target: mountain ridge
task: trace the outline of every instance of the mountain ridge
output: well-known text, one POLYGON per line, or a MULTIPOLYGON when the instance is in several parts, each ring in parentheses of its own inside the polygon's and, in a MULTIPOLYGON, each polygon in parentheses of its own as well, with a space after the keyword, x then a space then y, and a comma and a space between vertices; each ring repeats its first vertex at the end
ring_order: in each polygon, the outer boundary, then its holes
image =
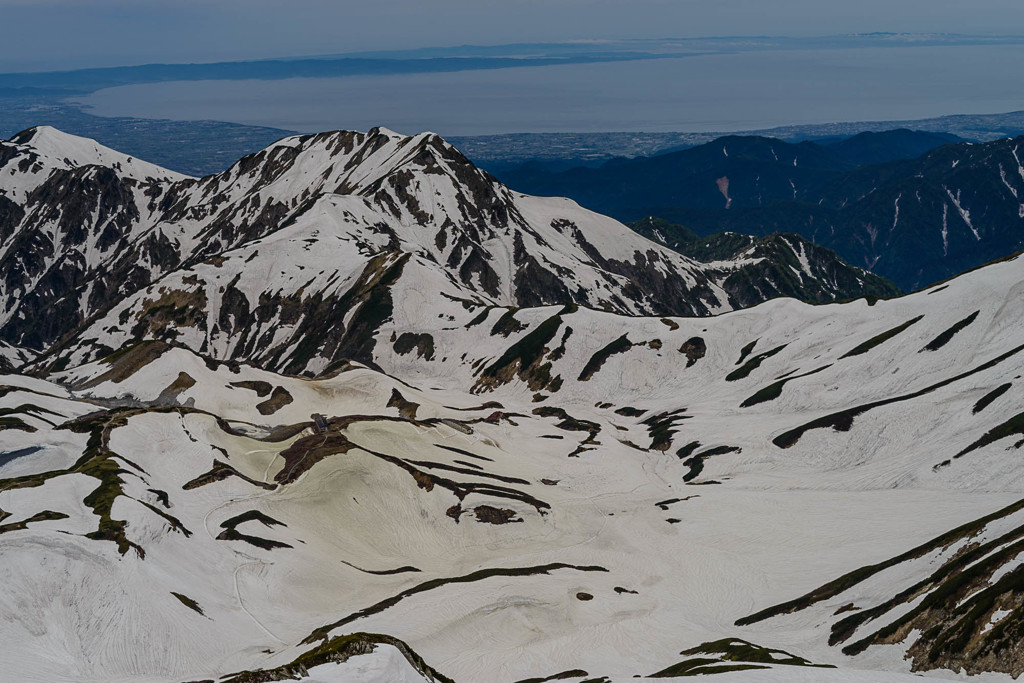
MULTIPOLYGON (((357 262, 369 263, 373 253, 398 250, 419 255, 459 281, 451 297, 522 306, 573 303, 633 313, 705 315, 764 299, 754 291, 735 301, 717 284, 745 265, 739 261, 710 266, 686 259, 635 236, 617 223, 562 200, 532 198, 507 190, 433 133, 406 138, 383 128, 365 134, 342 132, 286 138, 263 151, 245 157, 223 173, 199 179, 137 179, 117 168, 91 164, 70 168, 38 169, 16 195, 15 184, 28 153, 22 144, 8 143, 6 164, 0 171, 0 192, 24 199, 0 228, 13 246, 0 254, 0 260, 21 259, 21 274, 9 266, 0 290, 9 303, 0 317, 0 332, 9 343, 39 351, 57 342, 64 343, 94 324, 110 330, 126 323, 102 319, 108 302, 152 287, 173 273, 215 263, 232 250, 250 245, 246 259, 257 257, 257 242, 298 224, 291 238, 309 240, 302 252, 326 248, 316 233, 320 224, 333 225, 332 246, 348 241, 353 252, 336 278, 350 279, 357 262), (61 307, 45 318, 36 315, 59 291, 76 293, 59 297, 61 307)), ((835 297, 873 292, 873 277, 861 272, 835 297)), ((312 285, 301 264, 281 263, 294 287, 312 285)), ((226 309, 206 312, 206 319, 233 315, 226 309)), ((173 308, 171 300, 156 294, 149 301, 173 308)), ((259 296, 252 291, 247 310, 257 309, 259 296)), ((203 289, 181 284, 171 287, 174 292, 203 289)), ((291 295, 283 291, 278 310, 291 295)))
MULTIPOLYGON (((906 296, 813 305, 763 290, 756 305, 740 307, 727 281, 738 274, 750 285, 829 283, 814 253, 796 237, 690 239, 682 230, 659 239, 714 260, 690 260, 568 200, 524 196, 503 187, 434 136, 406 138, 382 130, 287 139, 215 176, 171 182, 137 180, 96 165, 32 173, 28 207, 13 225, 54 247, 36 258, 46 271, 66 253, 62 278, 95 277, 117 249, 161 234, 166 260, 144 262, 147 281, 114 293, 32 350, 0 342, 0 387, 0 609, 0 665, 27 680, 271 680, 308 675, 325 681, 388 681, 657 680, 669 675, 719 673, 734 680, 860 683, 969 669, 986 682, 1024 673, 1014 629, 1024 615, 1017 592, 1022 532, 1021 399, 1024 260, 1017 255, 906 296), (112 223, 118 230, 112 243, 98 240, 112 223)), ((62 299, 84 300, 60 280, 20 280, 31 253, 0 258, 0 274, 36 295, 36 310, 6 284, 0 299, 9 315, 59 311, 62 299)))
POLYGON ((702 234, 733 232, 763 236, 776 232, 794 232, 822 246, 835 250, 845 261, 889 278, 907 292, 1024 248, 1015 226, 1024 220, 1024 177, 1020 171, 1022 138, 1010 138, 984 143, 955 143, 936 147, 913 159, 898 159, 851 168, 836 166, 823 147, 800 146, 761 138, 724 138, 719 141, 666 156, 624 162, 601 169, 580 169, 559 174, 505 179, 529 192, 568 194, 590 206, 629 221, 655 216, 702 234))

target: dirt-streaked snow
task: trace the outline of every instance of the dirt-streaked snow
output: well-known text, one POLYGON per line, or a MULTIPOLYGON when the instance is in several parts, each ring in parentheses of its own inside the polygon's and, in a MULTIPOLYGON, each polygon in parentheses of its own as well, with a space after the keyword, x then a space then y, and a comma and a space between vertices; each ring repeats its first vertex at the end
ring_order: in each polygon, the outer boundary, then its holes
MULTIPOLYGON (((717 674, 720 681, 910 681, 906 651, 919 632, 849 657, 827 642, 838 611, 885 600, 928 575, 953 554, 1022 525, 1020 510, 993 521, 973 535, 893 566, 805 610, 741 627, 736 620, 795 598, 860 567, 880 563, 1024 498, 1024 470, 1014 429, 971 451, 972 444, 1020 415, 1024 367, 1024 260, 1011 258, 902 299, 815 306, 784 299, 704 318, 643 316, 644 297, 612 304, 625 285, 588 255, 587 243, 614 260, 631 254, 616 223, 556 200, 512 197, 522 222, 481 242, 499 275, 497 293, 488 293, 477 273, 456 277, 460 262, 398 203, 388 232, 373 229, 381 213, 355 193, 317 197, 293 223, 172 272, 113 306, 59 351, 66 365, 35 378, 11 375, 0 378, 0 670, 25 681, 185 681, 290 665, 340 636, 365 632, 398 638, 425 661, 422 667, 392 645, 308 667, 309 681, 425 681, 429 667, 459 682, 509 682, 578 670, 619 682, 651 675, 688 658, 680 652, 733 637, 838 669, 784 667, 717 674), (382 271, 406 258, 367 334, 365 363, 334 363, 314 352, 300 370, 314 378, 270 371, 307 350, 308 292, 344 301, 368 261, 379 256, 382 271), (514 233, 612 310, 560 305, 516 307, 502 253, 514 259, 514 233), (192 292, 185 309, 209 313, 201 325, 174 324, 173 341, 133 345, 140 329, 183 300, 154 304, 167 292, 192 292), (296 307, 234 328, 241 296, 254 309, 278 293, 296 307), (570 210, 583 241, 555 219, 570 210), (395 238, 407 257, 379 254, 395 238)), ((244 164, 230 171, 275 195, 298 198, 314 178, 378 191, 425 143, 379 130, 342 170, 332 141, 305 137, 282 141, 265 155, 303 154, 306 177, 247 177, 244 164)), ((444 168, 412 188, 437 218, 464 211, 444 168)), ((320 322, 335 329, 368 318, 354 305, 320 322)), ((698 276, 667 256, 657 267, 698 276)), ((926 677, 958 678, 953 671, 929 671, 926 677)), ((1021 566, 1013 555, 998 576, 1021 566)), ((970 680, 1008 681, 1001 673, 970 680)))

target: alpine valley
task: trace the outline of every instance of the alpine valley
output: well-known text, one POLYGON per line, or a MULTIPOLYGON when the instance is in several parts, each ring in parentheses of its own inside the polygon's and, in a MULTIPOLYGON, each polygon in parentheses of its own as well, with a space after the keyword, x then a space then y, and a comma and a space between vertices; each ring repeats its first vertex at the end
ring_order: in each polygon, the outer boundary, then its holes
MULTIPOLYGON (((0 143, 0 402, 0 674, 18 681, 145 681, 616 682, 715 674, 714 681, 859 683, 933 678, 1002 681, 1024 674, 1024 261, 1014 254, 905 297, 889 282, 794 234, 700 240, 655 220, 628 227, 565 199, 528 196, 507 188, 434 134, 336 132, 285 138, 216 175, 193 179, 43 126, 0 143)), ((934 153, 934 167, 948 169, 950 155, 975 155, 954 146, 934 153)))

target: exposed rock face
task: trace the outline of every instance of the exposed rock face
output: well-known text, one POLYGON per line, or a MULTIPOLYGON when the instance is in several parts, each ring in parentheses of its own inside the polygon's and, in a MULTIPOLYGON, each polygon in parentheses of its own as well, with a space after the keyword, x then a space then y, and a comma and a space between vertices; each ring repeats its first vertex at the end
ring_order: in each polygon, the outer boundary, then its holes
POLYGON ((633 229, 652 240, 666 245, 679 253, 706 264, 709 269, 721 268, 721 275, 715 280, 727 291, 731 305, 738 307, 748 307, 770 298, 781 296, 790 297, 813 303, 826 303, 863 297, 888 297, 900 294, 900 289, 885 278, 861 268, 849 265, 830 249, 820 246, 797 234, 789 233, 758 237, 730 232, 701 237, 682 227, 657 218, 648 218, 629 224, 633 229))

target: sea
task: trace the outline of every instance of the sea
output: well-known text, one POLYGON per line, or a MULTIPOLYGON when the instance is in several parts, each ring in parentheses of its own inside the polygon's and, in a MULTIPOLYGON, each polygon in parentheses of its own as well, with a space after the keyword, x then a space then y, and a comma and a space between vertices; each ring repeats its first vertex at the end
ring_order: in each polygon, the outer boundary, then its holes
POLYGON ((449 137, 525 132, 681 131, 685 132, 757 130, 777 126, 856 121, 905 120, 953 114, 984 114, 1024 110, 1024 45, 950 45, 811 50, 801 49, 697 55, 630 61, 438 73, 260 80, 168 82, 103 89, 78 100, 96 115, 187 120, 219 120, 308 132, 338 129, 364 130, 381 125, 406 134, 429 130, 449 137))

